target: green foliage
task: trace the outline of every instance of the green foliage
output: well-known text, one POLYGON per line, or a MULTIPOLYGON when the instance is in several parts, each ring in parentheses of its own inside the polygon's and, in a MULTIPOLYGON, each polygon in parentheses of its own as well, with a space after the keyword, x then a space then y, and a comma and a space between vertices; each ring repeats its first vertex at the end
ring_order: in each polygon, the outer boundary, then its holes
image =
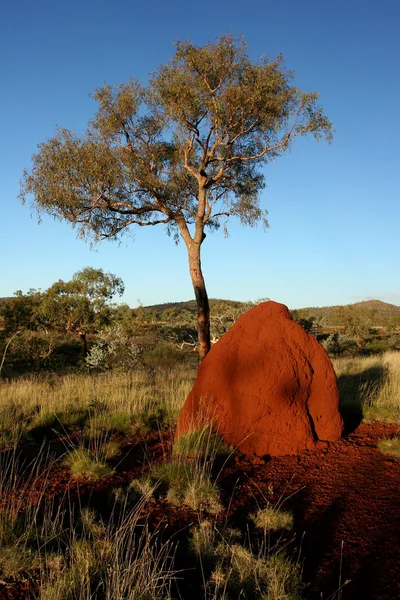
POLYGON ((64 129, 59 129, 54 137, 41 145, 38 153, 33 156, 33 170, 23 174, 22 197, 33 194, 36 208, 77 224, 83 235, 93 233, 96 238, 117 236, 130 224, 148 225, 164 222, 170 230, 186 228, 181 221, 192 223, 196 214, 201 218, 201 230, 206 225, 216 228, 221 217, 238 216, 243 223, 252 225, 266 216, 259 206, 258 194, 265 184, 259 167, 284 153, 298 136, 311 134, 317 139, 323 136, 331 140, 332 126, 317 104, 317 94, 302 92, 291 84, 292 74, 284 69, 281 56, 271 62, 264 58, 257 63, 251 62, 244 42, 225 35, 216 43, 198 47, 189 42, 178 42, 176 53, 171 62, 161 67, 153 74, 146 88, 135 79, 114 88, 107 84, 95 91, 94 97, 99 107, 85 136, 79 137, 64 129))
POLYGON ((89 368, 95 369, 98 371, 103 371, 111 369, 125 371, 135 368, 139 363, 141 352, 138 346, 134 343, 132 338, 124 333, 122 325, 118 324, 106 328, 99 332, 96 338, 96 342, 91 346, 90 350, 85 358, 85 361, 89 368))
POLYGON ((42 319, 50 325, 56 328, 62 328, 66 331, 80 335, 85 335, 91 331, 95 331, 108 322, 110 313, 107 303, 116 294, 122 295, 124 288, 123 281, 111 273, 104 273, 102 269, 95 269, 87 267, 74 275, 71 281, 67 282, 60 280, 52 285, 43 296, 39 311, 42 319))
POLYGON ((214 299, 210 303, 212 309, 211 324, 211 336, 213 341, 217 341, 222 335, 228 331, 240 316, 256 305, 256 303, 250 302, 238 302, 227 300, 220 300, 214 299))
POLYGON ((67 282, 60 280, 43 293, 32 289, 25 296, 19 290, 14 297, 0 304, 1 311, 5 327, 5 338, 3 355, 0 359, 0 376, 6 361, 5 371, 22 370, 37 370, 41 368, 58 369, 72 364, 77 366, 77 354, 70 352, 71 344, 66 352, 69 340, 68 336, 76 336, 81 340, 84 356, 87 351, 87 334, 96 332, 111 321, 113 312, 108 303, 114 295, 123 293, 124 287, 122 280, 110 273, 105 273, 100 269, 87 267, 74 275, 71 281, 67 282))
POLYGON ((306 317, 302 317, 299 310, 292 310, 291 313, 292 318, 308 332, 311 333, 316 334, 319 328, 319 326, 317 322, 317 318, 313 315, 306 317))
POLYGON ((355 354, 357 349, 357 345, 356 341, 352 338, 346 335, 338 333, 335 333, 330 335, 327 339, 322 342, 323 347, 324 347, 328 354, 333 356, 338 357, 345 354, 355 354))
POLYGON ((274 600, 301 600, 304 587, 301 578, 300 566, 289 560, 282 551, 269 552, 265 550, 257 554, 239 543, 240 536, 239 532, 229 529, 220 529, 209 521, 204 521, 191 531, 190 547, 202 563, 202 573, 206 572, 205 595, 211 598, 238 598, 274 600))
POLYGON ((3 319, 6 333, 15 332, 24 329, 30 331, 37 329, 40 325, 39 310, 42 299, 42 293, 32 288, 25 296, 20 290, 16 292, 14 297, 8 299, 0 304, 0 313, 3 319))
POLYGON ((144 353, 143 358, 144 364, 154 369, 159 369, 165 371, 167 371, 185 362, 187 357, 183 351, 176 348, 165 343, 159 343, 153 348, 144 353))
POLYGON ((239 542, 241 536, 239 531, 231 528, 221 528, 209 520, 205 519, 200 522, 198 526, 194 527, 191 531, 189 539, 189 548, 202 563, 202 568, 208 570, 211 574, 211 569, 215 566, 216 560, 216 549, 221 543, 229 545, 239 542))
POLYGON ((377 300, 369 300, 350 305, 341 306, 318 307, 298 309, 292 312, 292 315, 295 320, 303 319, 307 320, 313 318, 324 329, 332 331, 332 329, 342 332, 354 337, 359 336, 365 336, 373 330, 382 328, 393 331, 400 326, 400 307, 377 300))
POLYGON ((229 35, 220 38, 216 43, 198 47, 188 41, 176 43, 176 52, 172 60, 153 73, 147 86, 134 79, 115 87, 105 84, 93 93, 99 108, 82 137, 60 127, 53 138, 40 145, 39 152, 32 157, 33 169, 24 172, 21 189, 21 198, 33 197, 33 205, 39 214, 45 212, 58 219, 70 221, 83 237, 116 239, 133 225, 148 226, 163 224, 176 241, 182 238, 187 247, 190 271, 199 313, 198 323, 199 353, 201 360, 210 349, 209 308, 200 257, 206 229, 214 230, 231 217, 239 218, 242 224, 253 226, 261 222, 267 227, 267 211, 260 206, 260 192, 266 186, 262 167, 285 153, 297 138, 310 134, 316 139, 324 138, 331 141, 333 128, 317 102, 318 94, 303 92, 292 85, 293 74, 284 68, 281 56, 269 62, 264 56, 257 64, 251 60, 244 42, 229 35))

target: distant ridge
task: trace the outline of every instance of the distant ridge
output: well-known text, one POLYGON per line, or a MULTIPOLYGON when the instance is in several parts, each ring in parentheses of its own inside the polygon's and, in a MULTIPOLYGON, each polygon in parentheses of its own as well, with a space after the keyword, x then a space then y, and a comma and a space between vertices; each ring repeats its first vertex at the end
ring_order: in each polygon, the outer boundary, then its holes
MULTIPOLYGON (((157 315, 161 315, 162 312, 168 309, 175 308, 182 310, 188 310, 194 312, 196 311, 196 302, 193 298, 193 300, 170 302, 164 303, 145 306, 144 308, 148 309, 152 309, 157 315)), ((247 304, 246 302, 224 299, 213 299, 209 299, 211 311, 214 303, 219 302, 223 302, 228 304, 234 307, 239 307, 247 304)))
POLYGON ((327 307, 311 307, 299 309, 295 311, 300 318, 308 318, 313 317, 322 324, 327 327, 333 327, 343 325, 346 320, 357 318, 370 323, 372 327, 400 327, 400 306, 395 305, 378 300, 367 300, 352 304, 344 305, 338 305, 327 307))
MULTIPOLYGON (((291 310, 300 318, 308 318, 313 317, 325 326, 334 326, 341 325, 345 317, 352 315, 362 317, 374 322, 374 326, 381 327, 394 326, 392 325, 400 326, 400 306, 392 304, 376 299, 372 299, 345 305, 337 305, 321 307, 308 307, 291 310)), ((153 310, 159 318, 165 310, 173 308, 180 310, 187 310, 194 313, 196 312, 196 303, 194 299, 190 300, 160 303, 146 306, 144 308, 153 310)), ((214 303, 224 303, 228 306, 239 308, 249 303, 234 300, 214 298, 209 300, 212 313, 214 303)), ((8 297, 0 298, 0 306, 12 298, 8 297)))
MULTIPOLYGON (((378 300, 367 300, 345 305, 337 305, 322 307, 307 307, 290 311, 297 316, 295 317, 307 319, 313 317, 324 326, 329 327, 334 327, 343 325, 346 319, 352 318, 358 318, 369 322, 373 327, 387 327, 400 326, 400 306, 395 305, 378 300)), ((159 317, 165 309, 174 308, 180 310, 188 310, 192 312, 196 312, 196 304, 194 300, 171 302, 147 306, 146 308, 152 309, 159 317)), ((230 300, 210 299, 211 313, 215 302, 224 302, 233 306, 238 307, 247 304, 243 302, 230 300)))

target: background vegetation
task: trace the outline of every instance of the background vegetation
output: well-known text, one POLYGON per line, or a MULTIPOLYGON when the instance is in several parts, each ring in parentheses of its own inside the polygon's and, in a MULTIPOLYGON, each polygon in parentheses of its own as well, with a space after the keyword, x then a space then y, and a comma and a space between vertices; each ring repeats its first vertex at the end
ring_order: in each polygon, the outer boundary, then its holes
MULTIPOLYGON (((32 290, 1 301, 0 400, 0 585, 26 592, 31 598, 98 599, 169 599, 193 595, 193 580, 198 598, 223 599, 240 597, 296 600, 306 597, 299 556, 293 545, 293 516, 268 498, 244 518, 240 529, 229 526, 229 512, 235 491, 224 492, 218 484, 225 465, 234 458, 235 449, 229 448, 207 425, 173 443, 173 434, 181 407, 193 384, 198 364, 196 348, 196 304, 191 302, 132 308, 111 303, 124 284, 114 275, 86 268, 67 282, 58 281, 45 291, 32 290), (155 514, 167 514, 181 532, 170 534, 151 521, 155 514)), ((345 420, 400 422, 400 397, 399 308, 376 301, 349 306, 294 310, 293 317, 322 342, 333 358, 345 420)), ((253 303, 212 299, 212 338, 218 340, 253 303)), ((396 457, 398 439, 383 440, 381 450, 396 457)))
MULTIPOLYGON (((132 309, 125 304, 112 304, 113 297, 123 291, 123 282, 114 275, 87 267, 77 273, 70 282, 58 281, 45 291, 31 290, 24 294, 20 290, 11 298, 0 299, 0 377, 11 377, 24 373, 43 371, 61 373, 84 371, 102 372, 112 370, 119 371, 165 368, 180 364, 197 365, 197 309, 195 301, 170 303, 132 309)), ((296 309, 292 311, 293 318, 321 342, 331 357, 372 356, 388 351, 400 349, 400 307, 375 300, 344 306, 296 309)), ((214 343, 229 329, 240 315, 250 309, 255 303, 211 298, 211 338, 214 343)))

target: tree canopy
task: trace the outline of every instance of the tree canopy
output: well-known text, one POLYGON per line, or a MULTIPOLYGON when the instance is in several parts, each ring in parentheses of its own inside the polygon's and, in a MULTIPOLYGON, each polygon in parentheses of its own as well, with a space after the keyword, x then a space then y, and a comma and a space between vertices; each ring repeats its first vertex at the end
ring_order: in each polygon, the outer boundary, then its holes
POLYGON ((110 321, 110 311, 109 302, 116 294, 121 295, 124 290, 124 285, 121 279, 110 273, 104 273, 102 269, 95 269, 91 267, 87 267, 75 273, 71 280, 66 282, 62 280, 57 281, 44 292, 36 290, 30 290, 26 296, 19 290, 15 297, 8 300, 2 308, 2 314, 5 320, 5 327, 8 332, 25 331, 23 330, 48 332, 58 330, 76 335, 81 339, 83 351, 86 354, 86 335, 91 332, 96 332, 110 321))
POLYGON ((317 103, 318 94, 303 92, 292 84, 293 74, 284 68, 282 56, 269 60, 263 56, 257 64, 251 60, 244 41, 223 35, 217 42, 198 47, 190 42, 178 42, 173 60, 153 72, 147 86, 134 79, 115 87, 105 84, 93 93, 99 107, 85 134, 80 136, 71 131, 58 128, 54 137, 40 145, 38 153, 34 155, 32 170, 24 172, 21 191, 22 198, 33 195, 33 207, 78 226, 80 235, 94 239, 117 238, 133 225, 144 226, 163 224, 176 240, 183 239, 188 251, 189 269, 198 307, 199 354, 202 359, 210 347, 210 319, 208 297, 201 267, 200 250, 208 229, 215 229, 232 217, 238 217, 243 224, 253 226, 260 222, 267 226, 267 212, 260 204, 260 191, 265 187, 265 177, 261 167, 284 153, 299 136, 309 135, 331 141, 332 125, 317 103))

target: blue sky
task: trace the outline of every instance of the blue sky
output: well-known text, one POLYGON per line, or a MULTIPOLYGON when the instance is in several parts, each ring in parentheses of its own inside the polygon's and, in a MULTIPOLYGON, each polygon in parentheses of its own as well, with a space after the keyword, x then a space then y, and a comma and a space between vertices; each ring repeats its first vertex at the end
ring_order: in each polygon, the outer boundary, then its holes
POLYGON ((210 297, 252 300, 267 296, 292 308, 350 303, 373 297, 400 305, 400 216, 399 111, 400 3, 396 0, 319 0, 253 1, 153 2, 74 0, 66 2, 16 0, 3 6, 0 28, 1 93, 0 98, 1 132, 0 156, 2 221, 0 242, 1 264, 0 296, 11 296, 17 289, 46 288, 59 278, 66 280, 85 266, 100 267, 124 279, 126 290, 123 300, 132 306, 193 298, 184 244, 175 245, 161 227, 137 229, 120 243, 104 242, 93 250, 77 237, 71 226, 45 217, 39 226, 29 207, 18 200, 19 181, 39 143, 51 137, 57 124, 81 133, 97 107, 88 94, 105 82, 119 84, 134 76, 146 83, 149 73, 173 57, 173 40, 191 39, 196 45, 216 40, 221 34, 243 35, 253 59, 284 53, 286 67, 295 71, 295 85, 306 91, 319 91, 321 104, 337 130, 333 145, 298 139, 291 152, 265 168, 266 184, 261 203, 269 212, 270 229, 247 229, 232 221, 228 240, 219 232, 209 235, 203 245, 203 268, 210 297))

